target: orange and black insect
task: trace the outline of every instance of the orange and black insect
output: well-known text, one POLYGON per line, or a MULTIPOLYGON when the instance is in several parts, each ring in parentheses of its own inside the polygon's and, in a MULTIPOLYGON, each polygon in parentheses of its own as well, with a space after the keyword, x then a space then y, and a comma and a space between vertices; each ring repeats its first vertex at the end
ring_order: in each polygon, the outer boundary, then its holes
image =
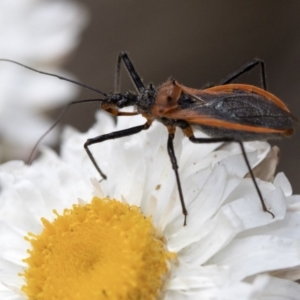
MULTIPOLYGON (((12 62, 34 71, 69 81, 103 95, 103 99, 95 99, 75 101, 71 103, 66 107, 61 116, 65 113, 70 105, 85 102, 99 101, 102 109, 115 116, 131 116, 141 114, 147 121, 142 125, 102 135, 89 139, 85 142, 84 147, 90 159, 102 178, 106 179, 106 175, 102 171, 93 156, 89 148, 91 145, 109 140, 136 134, 149 128, 153 121, 158 121, 165 125, 168 131, 167 149, 175 175, 184 218, 184 225, 186 225, 187 210, 185 204, 178 169, 177 161, 174 150, 173 141, 176 128, 180 128, 188 139, 194 143, 235 142, 239 144, 246 164, 261 202, 263 210, 269 213, 274 217, 273 213, 267 209, 262 195, 250 166, 244 147, 243 141, 264 140, 287 137, 293 134, 297 120, 290 112, 285 104, 278 98, 267 91, 266 84, 264 61, 257 59, 253 60, 220 82, 220 84, 202 89, 194 89, 181 85, 175 79, 170 79, 157 88, 153 85, 145 86, 128 56, 125 52, 121 52, 118 57, 114 93, 107 94, 99 90, 82 83, 71 80, 57 75, 39 71, 10 60, 1 60, 12 62), (262 88, 244 84, 230 84, 233 80, 256 66, 260 66, 262 84, 262 88), (136 93, 130 92, 120 93, 120 73, 122 60, 136 88, 136 93), (207 134, 211 138, 196 138, 192 129, 198 129, 207 134), (119 109, 131 106, 135 108, 135 112, 124 112, 119 109)), ((61 117, 53 125, 50 130, 58 123, 61 117)))

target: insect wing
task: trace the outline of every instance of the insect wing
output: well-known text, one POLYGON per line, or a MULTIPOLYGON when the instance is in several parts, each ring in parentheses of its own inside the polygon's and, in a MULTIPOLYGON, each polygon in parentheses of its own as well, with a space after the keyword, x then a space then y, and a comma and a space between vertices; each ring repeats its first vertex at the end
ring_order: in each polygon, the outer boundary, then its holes
POLYGON ((184 120, 193 125, 198 125, 211 136, 226 134, 226 137, 231 130, 230 136, 240 138, 244 132, 249 133, 242 140, 272 138, 284 135, 292 135, 296 122, 296 118, 290 113, 285 105, 277 98, 273 95, 261 89, 247 85, 240 85, 236 84, 229 87, 225 85, 205 90, 192 90, 182 86, 183 93, 178 100, 178 109, 171 111, 167 117, 184 120), (207 132, 210 127, 215 129, 216 134, 207 132))

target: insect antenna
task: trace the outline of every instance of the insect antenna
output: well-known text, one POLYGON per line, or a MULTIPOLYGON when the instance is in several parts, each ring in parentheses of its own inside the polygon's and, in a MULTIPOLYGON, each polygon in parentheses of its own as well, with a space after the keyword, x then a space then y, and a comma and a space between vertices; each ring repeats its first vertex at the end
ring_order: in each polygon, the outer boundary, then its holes
MULTIPOLYGON (((84 99, 86 100, 81 100, 73 101, 67 104, 62 111, 58 117, 54 122, 42 136, 38 139, 33 148, 27 161, 28 164, 31 164, 35 153, 37 148, 40 143, 57 125, 61 120, 64 116, 70 107, 70 106, 83 103, 100 102, 102 102, 106 100, 104 99, 84 99)), ((18 62, 13 60, 0 58, 1 63, 2 62, 8 62, 22 67, 37 73, 53 77, 69 82, 100 94, 106 98, 107 98, 107 94, 98 89, 81 82, 71 79, 52 73, 41 71, 18 62)))
POLYGON ((61 80, 67 81, 77 85, 93 91, 106 97, 107 97, 107 94, 103 92, 98 89, 88 85, 71 79, 55 74, 38 70, 23 64, 13 60, 7 59, 0 59, 0 61, 5 62, 7 62, 15 64, 30 70, 41 74, 46 75, 53 77, 55 77, 61 80))
POLYGON ((83 100, 79 100, 73 101, 67 104, 63 109, 60 114, 50 127, 48 128, 46 132, 44 132, 42 136, 38 139, 33 148, 27 161, 28 164, 31 164, 33 160, 33 158, 37 148, 42 140, 56 127, 65 115, 70 107, 73 105, 85 103, 100 102, 102 102, 106 100, 104 99, 85 99, 83 100))

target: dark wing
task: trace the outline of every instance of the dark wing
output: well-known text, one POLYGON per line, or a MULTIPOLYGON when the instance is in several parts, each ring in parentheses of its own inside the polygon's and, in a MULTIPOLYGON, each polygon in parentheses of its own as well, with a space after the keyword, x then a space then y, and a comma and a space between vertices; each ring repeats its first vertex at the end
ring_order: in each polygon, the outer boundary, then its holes
POLYGON ((239 89, 237 89, 232 92, 210 92, 202 91, 196 94, 191 94, 183 93, 178 102, 178 108, 172 113, 168 114, 168 118, 178 118, 179 120, 181 114, 184 119, 190 123, 202 125, 203 124, 215 126, 223 126, 227 123, 281 130, 288 130, 294 127, 296 119, 288 111, 277 105, 277 103, 268 99, 263 95, 239 89))
POLYGON ((289 129, 293 127, 293 119, 291 114, 279 107, 273 102, 265 98, 260 95, 247 92, 238 92, 230 94, 211 95, 207 97, 207 104, 202 107, 202 110, 199 106, 199 111, 205 112, 214 118, 232 122, 233 123, 267 128, 280 129, 289 129))

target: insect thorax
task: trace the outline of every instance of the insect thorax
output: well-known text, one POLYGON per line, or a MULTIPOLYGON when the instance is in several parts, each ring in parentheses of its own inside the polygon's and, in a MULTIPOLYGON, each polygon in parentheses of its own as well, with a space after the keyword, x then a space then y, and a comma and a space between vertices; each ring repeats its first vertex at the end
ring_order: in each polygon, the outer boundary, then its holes
POLYGON ((146 113, 148 114, 151 110, 155 102, 156 95, 157 93, 151 84, 151 86, 147 89, 146 89, 138 96, 136 106, 137 104, 137 108, 140 113, 146 113))

